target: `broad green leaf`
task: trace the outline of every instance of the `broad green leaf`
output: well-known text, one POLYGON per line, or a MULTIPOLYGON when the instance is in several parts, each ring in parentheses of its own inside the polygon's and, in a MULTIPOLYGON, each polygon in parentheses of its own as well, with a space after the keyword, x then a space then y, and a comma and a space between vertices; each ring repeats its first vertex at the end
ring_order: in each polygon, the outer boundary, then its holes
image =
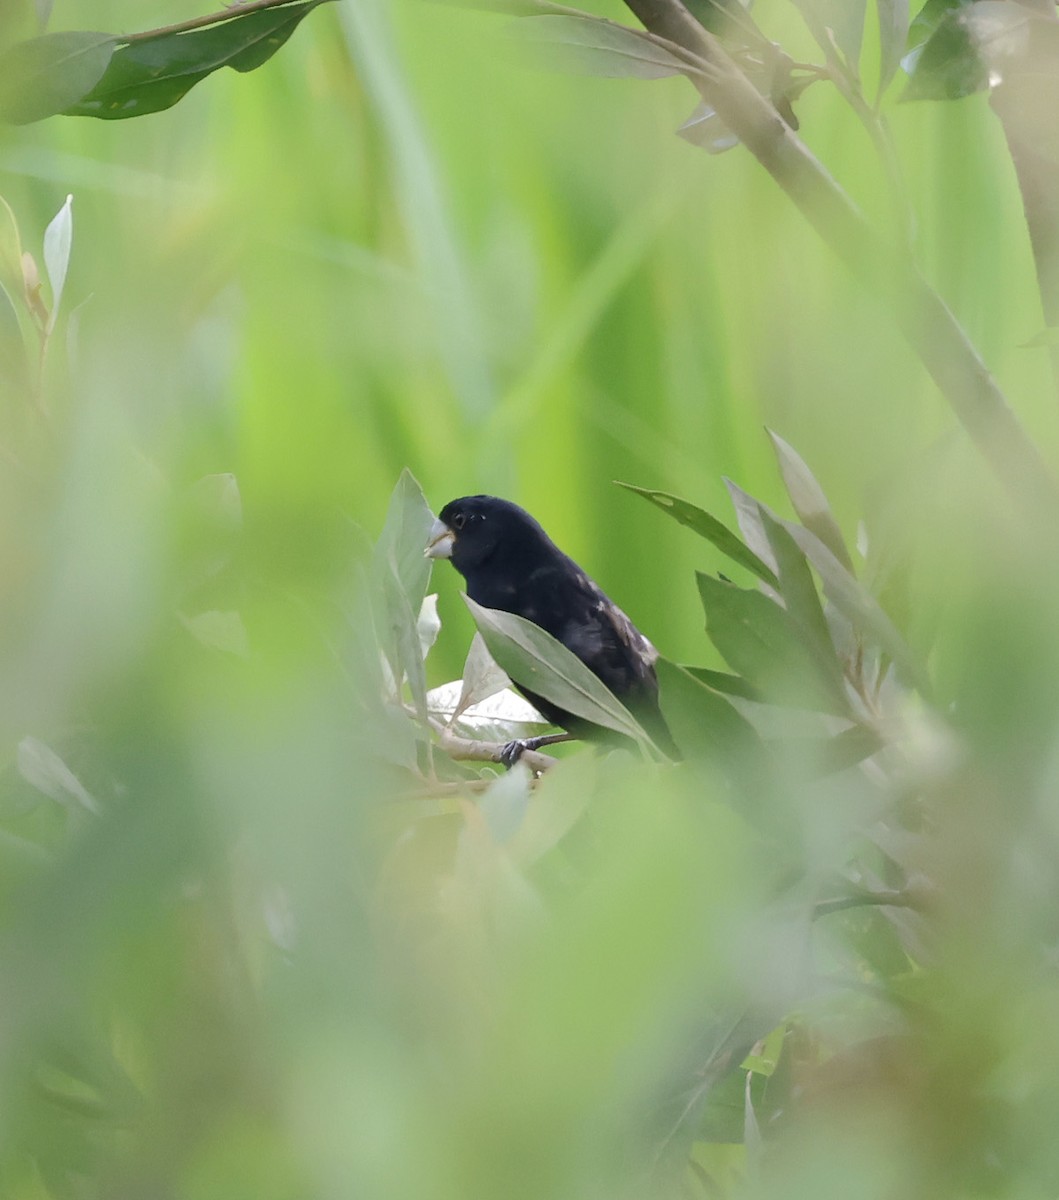
POLYGON ((904 62, 910 78, 901 97, 903 101, 926 100, 955 100, 986 89, 989 85, 989 70, 980 53, 976 37, 965 18, 971 6, 960 6, 945 13, 924 44, 907 56, 904 62))
POLYGON ((745 590, 702 573, 696 575, 706 615, 706 632, 730 667, 774 701, 815 708, 838 715, 847 715, 848 707, 844 691, 836 685, 833 671, 819 661, 806 644, 801 629, 785 609, 759 590, 745 590))
POLYGON ((843 672, 806 557, 787 530, 767 512, 762 504, 760 511, 763 525, 778 566, 780 592, 787 612, 801 633, 805 644, 811 652, 822 675, 826 677, 835 697, 845 704, 847 700, 843 672))
POLYGON ((694 68, 681 55, 677 46, 673 53, 643 32, 604 19, 587 16, 542 15, 516 23, 509 32, 521 45, 535 49, 534 60, 548 68, 607 77, 628 77, 655 79, 694 72, 694 68))
POLYGON ((493 659, 480 633, 475 632, 465 663, 455 715, 486 700, 507 688, 510 682, 506 674, 493 659))
POLYGON ((455 680, 430 690, 425 698, 429 715, 451 726, 453 733, 466 738, 496 742, 503 742, 544 733, 549 723, 526 699, 507 686, 507 677, 503 676, 506 685, 482 700, 466 705, 462 704, 463 681, 455 680))
POLYGON ((904 54, 909 32, 909 0, 876 0, 880 42, 880 53, 878 95, 882 94, 891 82, 899 67, 904 54))
POLYGON ((804 461, 788 443, 771 430, 767 430, 777 456, 782 477, 793 507, 802 523, 818 537, 847 569, 853 572, 853 564, 843 539, 841 531, 821 487, 804 461))
POLYGON ((900 633, 875 599, 845 568, 825 545, 810 531, 794 523, 783 523, 820 576, 828 599, 852 624, 873 640, 878 647, 890 656, 896 666, 913 685, 927 698, 933 689, 923 667, 911 650, 900 633))
POLYGON ((223 66, 242 72, 252 71, 267 61, 288 39, 305 16, 325 0, 308 0, 237 15, 229 20, 200 29, 132 40, 115 51, 104 75, 91 87, 61 108, 68 115, 91 116, 106 119, 122 119, 161 111, 177 103, 195 84, 223 66))
POLYGON ((617 481, 618 485, 643 497, 704 538, 732 560, 772 586, 777 584, 776 575, 768 564, 723 523, 703 510, 671 494, 617 481))
POLYGON ((72 31, 48 34, 9 46, 0 56, 0 120, 15 124, 34 122, 64 111, 87 95, 104 75, 115 51, 117 40, 114 35, 98 32, 72 31))
POLYGON ((651 741, 632 715, 585 665, 564 646, 537 625, 514 614, 482 607, 465 595, 464 599, 492 656, 511 679, 571 713, 640 742, 651 741))
POLYGON ((907 47, 911 50, 925 43, 941 22, 950 12, 969 6, 977 0, 928 0, 908 26, 907 47))
POLYGON ((660 698, 664 716, 678 747, 687 759, 713 761, 730 772, 742 776, 749 770, 757 775, 764 763, 764 749, 754 728, 724 697, 689 669, 659 657, 656 663, 660 684, 660 698))
POLYGON ((44 236, 44 260, 52 294, 52 300, 47 329, 50 334, 54 328, 65 285, 72 245, 73 230, 72 215, 72 195, 68 195, 64 204, 47 227, 44 236))

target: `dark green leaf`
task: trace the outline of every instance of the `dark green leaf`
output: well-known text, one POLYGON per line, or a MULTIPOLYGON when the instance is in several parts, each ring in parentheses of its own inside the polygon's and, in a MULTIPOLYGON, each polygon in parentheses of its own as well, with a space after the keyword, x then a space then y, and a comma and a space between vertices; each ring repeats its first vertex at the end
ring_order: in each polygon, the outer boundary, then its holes
POLYGON ((911 22, 908 31, 907 46, 910 50, 925 43, 941 22, 951 11, 966 7, 977 0, 927 0, 927 2, 911 22))
POLYGON ((760 739, 753 727, 723 695, 696 676, 700 673, 660 658, 655 662, 660 684, 660 699, 664 716, 678 747, 686 759, 716 762, 730 771, 744 775, 748 771, 760 772, 764 759, 764 750, 760 739))
POLYGON ((549 68, 608 77, 630 77, 653 79, 688 73, 693 69, 675 46, 673 53, 645 33, 604 19, 585 16, 542 15, 517 23, 510 31, 523 45, 534 48, 536 62, 549 68))
POLYGON ((833 695, 845 705, 847 699, 843 673, 806 557, 787 530, 765 510, 765 506, 760 506, 762 523, 777 562, 780 594, 788 614, 801 634, 804 645, 809 649, 822 675, 826 677, 833 695))
POLYGON ((909 31, 909 9, 908 0, 876 0, 880 40, 880 54, 878 91, 880 95, 886 90, 897 71, 904 53, 909 31))
POLYGON ((966 9, 962 6, 946 12, 923 46, 905 60, 911 78, 901 97, 903 101, 922 100, 949 100, 958 99, 986 89, 989 83, 989 70, 981 56, 976 38, 965 20, 966 9))
POLYGON ((48 34, 10 46, 0 56, 0 119, 15 124, 30 123, 64 111, 91 91, 105 73, 115 51, 117 40, 114 35, 86 30, 48 34))
POLYGON ((134 41, 116 50, 101 80, 86 94, 80 92, 76 103, 69 103, 62 109, 67 114, 113 119, 134 117, 167 109, 179 101, 195 84, 225 65, 243 73, 254 70, 268 60, 287 40, 304 17, 324 0, 306 0, 274 8, 252 11, 218 24, 187 32, 166 34, 134 41))
POLYGON ((822 489, 804 461, 786 441, 770 430, 767 431, 775 450, 783 480, 796 513, 803 524, 815 534, 832 552, 839 561, 852 573, 853 565, 841 532, 822 489))
POLYGON ((728 664, 772 700, 846 716, 848 708, 844 690, 836 685, 833 671, 818 660, 807 647, 800 629, 789 613, 760 591, 742 589, 698 572, 697 580, 705 611, 707 633, 728 664))
POLYGON ((621 486, 643 497, 710 542, 729 558, 772 586, 776 586, 777 580, 772 569, 734 533, 713 516, 685 501, 667 493, 616 481, 621 486))
POLYGON ((680 669, 686 672, 715 691, 759 703, 765 703, 765 698, 759 690, 739 676, 709 668, 686 665, 681 665, 680 669))
POLYGON ((463 597, 492 656, 511 679, 571 713, 640 742, 650 741, 635 719, 594 674, 564 646, 538 626, 514 614, 481 607, 468 597, 463 597))
POLYGON ((784 522, 786 528, 821 577, 827 598, 853 625, 867 635, 891 657, 896 667, 926 696, 931 695, 931 685, 923 667, 877 601, 838 561, 829 549, 811 532, 796 524, 784 522))

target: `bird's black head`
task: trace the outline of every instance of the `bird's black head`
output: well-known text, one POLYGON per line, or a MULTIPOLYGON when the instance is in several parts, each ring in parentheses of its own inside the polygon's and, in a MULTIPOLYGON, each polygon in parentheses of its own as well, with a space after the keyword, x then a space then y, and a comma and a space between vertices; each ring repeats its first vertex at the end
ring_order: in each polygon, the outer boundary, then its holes
POLYGON ((508 501, 485 494, 454 499, 444 506, 431 531, 426 553, 430 558, 450 558, 454 566, 465 578, 488 563, 497 565, 499 561, 529 563, 553 545, 538 522, 523 509, 508 501))

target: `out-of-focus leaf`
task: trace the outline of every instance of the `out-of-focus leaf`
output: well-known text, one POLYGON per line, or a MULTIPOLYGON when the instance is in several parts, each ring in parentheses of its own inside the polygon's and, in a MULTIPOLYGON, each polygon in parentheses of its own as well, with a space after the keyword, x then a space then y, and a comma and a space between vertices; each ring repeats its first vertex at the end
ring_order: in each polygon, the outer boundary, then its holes
POLYGON ((484 698, 462 707, 463 681, 455 680, 430 690, 426 696, 428 714, 450 725, 453 732, 462 737, 479 740, 501 742, 532 736, 543 732, 548 726, 548 722, 525 698, 506 686, 484 698))
POLYGON ((517 834, 508 847, 513 858, 523 867, 531 865, 554 847, 580 819, 590 804, 597 784, 599 758, 593 755, 578 754, 565 758, 541 777, 534 792, 533 801, 517 834))
POLYGON ((802 634, 803 642, 810 651, 821 673, 829 678, 829 687, 835 696, 846 697, 842 667, 837 656, 812 575, 804 554, 784 527, 766 512, 762 505, 760 511, 763 525, 778 566, 780 591, 787 612, 802 634))
POLYGON ((8 290, 12 298, 22 294, 22 248, 18 226, 14 213, 6 201, 0 196, 0 281, 8 290))
POLYGON ((645 498, 679 522, 706 539, 729 558, 773 587, 777 582, 775 573, 771 566, 767 563, 724 524, 703 510, 679 498, 664 492, 643 488, 618 481, 619 485, 645 498))
POLYGON ((810 531, 793 523, 784 522, 785 527, 820 575, 827 597, 837 609, 890 656, 900 671, 927 697, 932 693, 931 685, 922 666, 890 619, 875 599, 838 561, 829 549, 810 531))
POLYGON ((71 800, 93 814, 99 813, 99 805, 58 754, 43 742, 33 736, 26 736, 19 742, 16 755, 18 771, 27 782, 51 799, 68 807, 71 800))
POLYGON ((904 54, 909 32, 909 7, 908 0, 876 0, 880 39, 880 54, 878 91, 880 96, 889 85, 897 71, 904 54))
POLYGON ((1044 348, 1059 345, 1059 326, 1050 326, 1040 331, 1021 345, 1019 348, 1044 348))
POLYGON ((851 68, 856 72, 859 61, 863 36, 866 0, 794 0, 808 28, 819 45, 826 51, 831 50, 832 44, 838 48, 851 68))
POLYGON ((247 12, 222 23, 187 32, 166 34, 134 40, 115 51, 102 77, 58 109, 68 115, 91 116, 106 119, 122 119, 161 111, 177 103, 192 87, 214 71, 226 66, 245 73, 263 65, 287 40, 307 14, 326 0, 306 0, 272 8, 247 12))
POLYGON ((835 680, 833 670, 819 661, 806 644, 801 630, 789 613, 761 591, 746 590, 698 572, 697 579, 706 615, 707 633, 728 664, 771 699, 841 715, 847 715, 848 705, 844 690, 835 680))
POLYGON ((969 6, 978 0, 927 0, 927 2, 910 23, 908 32, 907 45, 910 50, 923 44, 935 30, 946 15, 955 10, 969 6))
POLYGON ((853 565, 840 529, 822 489, 803 459, 787 442, 771 430, 767 430, 776 453, 782 477, 792 504, 801 522, 817 536, 849 571, 853 572, 853 565))
POLYGON ((44 259, 52 294, 51 310, 47 327, 48 334, 54 329, 65 285, 72 245, 73 230, 72 215, 72 195, 68 195, 62 207, 46 228, 44 238, 44 259))
POLYGON ((513 680, 571 713, 640 742, 650 743, 650 739, 630 713, 589 669, 564 646, 538 626, 514 614, 481 607, 465 595, 464 599, 492 656, 513 680))
POLYGON ((704 149, 710 154, 720 154, 739 145, 739 139, 720 118, 714 109, 702 101, 683 124, 676 129, 676 134, 691 144, 704 149))
POLYGON ((673 53, 643 32, 600 18, 585 16, 542 15, 512 25, 511 34, 521 46, 532 51, 535 63, 551 69, 608 77, 629 77, 655 79, 694 72, 694 68, 680 55, 678 46, 673 53))
POLYGON ((510 842, 518 833, 523 823, 529 805, 532 774, 524 764, 516 763, 514 768, 498 777, 491 783, 479 802, 478 808, 484 819, 492 840, 499 846, 510 842))
POLYGON ((64 111, 91 91, 104 75, 115 51, 117 40, 114 35, 98 32, 72 31, 47 34, 9 46, 0 56, 0 120, 15 124, 34 122, 64 111))
POLYGON ((988 7, 990 19, 1022 23, 1030 16, 1016 4, 1006 3, 995 4, 985 0, 973 4, 957 6, 945 12, 923 45, 914 50, 904 59, 903 64, 910 77, 901 99, 905 101, 924 100, 954 100, 987 89, 990 84, 990 65, 982 52, 981 37, 986 31, 972 19, 976 13, 983 17, 983 10, 988 7))
POLYGON ((438 597, 436 593, 425 597, 421 605, 417 622, 417 630, 422 657, 425 659, 435 643, 441 628, 441 622, 438 614, 437 603, 438 597))
POLYGON ((28 384, 28 357, 16 307, 6 287, 0 281, 0 376, 6 383, 5 394, 9 396, 23 393, 28 384))
POLYGON ((249 655, 249 644, 245 627, 240 614, 236 611, 225 611, 211 610, 189 617, 180 616, 180 621, 184 626, 202 645, 244 658, 249 655))

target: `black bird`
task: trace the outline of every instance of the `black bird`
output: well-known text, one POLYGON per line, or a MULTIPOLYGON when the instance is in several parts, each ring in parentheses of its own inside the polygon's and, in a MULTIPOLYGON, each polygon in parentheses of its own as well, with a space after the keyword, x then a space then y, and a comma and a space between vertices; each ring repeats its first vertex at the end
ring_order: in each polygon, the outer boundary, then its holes
MULTIPOLYGON (((479 605, 516 614, 543 628, 581 660, 634 715, 659 748, 676 759, 680 756, 659 709, 655 648, 580 567, 554 544, 537 521, 528 512, 508 501, 484 494, 456 499, 444 506, 430 533, 426 554, 432 558, 449 558, 467 582, 467 594, 479 605)), ((522 692, 550 722, 576 737, 594 741, 627 742, 625 738, 566 711, 513 680, 522 692)), ((524 749, 535 749, 546 741, 529 739, 505 747, 504 762, 510 766, 524 749)))

